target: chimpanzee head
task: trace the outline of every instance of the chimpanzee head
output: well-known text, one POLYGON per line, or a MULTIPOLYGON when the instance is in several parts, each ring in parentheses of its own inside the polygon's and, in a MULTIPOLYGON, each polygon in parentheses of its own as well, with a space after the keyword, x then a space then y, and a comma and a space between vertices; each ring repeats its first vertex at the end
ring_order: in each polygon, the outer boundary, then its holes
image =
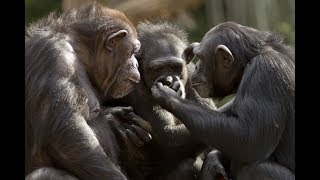
POLYGON ((138 63, 134 55, 140 48, 140 43, 138 39, 136 30, 132 24, 122 12, 93 4, 91 6, 80 9, 79 15, 88 17, 82 20, 78 17, 77 21, 71 25, 76 35, 74 42, 78 56, 85 65, 88 74, 93 85, 105 96, 113 98, 119 98, 129 93, 134 89, 134 85, 140 81, 140 74, 138 70, 138 63))
POLYGON ((195 70, 192 76, 192 85, 202 97, 222 97, 236 92, 242 77, 246 64, 262 50, 265 43, 264 41, 265 33, 233 22, 227 22, 218 25, 207 32, 200 43, 192 43, 184 50, 184 55, 189 63, 195 56, 199 59, 196 65, 195 70))
POLYGON ((140 66, 139 70, 140 70, 143 79, 148 89, 150 89, 157 78, 161 76, 171 76, 181 81, 185 86, 187 79, 187 68, 185 60, 181 58, 183 51, 186 47, 187 43, 187 37, 185 32, 175 25, 168 22, 154 22, 152 23, 147 21, 139 24, 137 28, 138 34, 139 39, 141 43, 141 48, 137 56, 140 66))

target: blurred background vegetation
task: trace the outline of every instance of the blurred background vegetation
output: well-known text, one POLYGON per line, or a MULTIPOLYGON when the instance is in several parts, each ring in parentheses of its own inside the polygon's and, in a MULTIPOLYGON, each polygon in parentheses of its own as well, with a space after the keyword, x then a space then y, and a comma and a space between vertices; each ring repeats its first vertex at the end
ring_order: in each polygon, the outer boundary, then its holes
MULTIPOLYGON (((190 42, 195 41, 200 41, 204 34, 212 27, 222 22, 229 21, 234 21, 244 25, 253 27, 262 30, 276 31, 282 33, 285 37, 285 41, 290 45, 295 46, 295 5, 294 0, 99 0, 97 1, 112 8, 123 11, 128 17, 135 24, 144 19, 157 18, 161 17, 166 18, 182 26, 189 34, 189 38, 190 42)), ((25 0, 25 5, 26 9, 25 20, 26 25, 33 21, 45 16, 51 11, 62 12, 94 0, 25 0)))
MULTIPOLYGON (((243 25, 250 26, 262 30, 279 32, 283 34, 287 43, 294 47, 295 45, 295 5, 294 0, 96 0, 102 4, 123 11, 136 26, 140 20, 148 19, 165 18, 183 27, 189 34, 189 42, 200 41, 206 32, 217 24, 227 21, 234 21, 243 25)), ((30 22, 35 21, 40 18, 46 16, 49 12, 54 10, 61 13, 72 8, 78 7, 83 4, 94 0, 25 0, 25 23, 27 27, 30 22)), ((217 108, 234 98, 233 94, 220 99, 213 99, 217 108)))

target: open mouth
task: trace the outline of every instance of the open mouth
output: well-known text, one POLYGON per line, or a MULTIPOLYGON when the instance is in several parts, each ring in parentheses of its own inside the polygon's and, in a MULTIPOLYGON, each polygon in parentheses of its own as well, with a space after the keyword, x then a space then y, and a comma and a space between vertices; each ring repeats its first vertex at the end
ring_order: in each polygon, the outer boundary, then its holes
POLYGON ((133 83, 137 84, 141 81, 136 79, 137 78, 131 77, 129 79, 131 83, 133 83))

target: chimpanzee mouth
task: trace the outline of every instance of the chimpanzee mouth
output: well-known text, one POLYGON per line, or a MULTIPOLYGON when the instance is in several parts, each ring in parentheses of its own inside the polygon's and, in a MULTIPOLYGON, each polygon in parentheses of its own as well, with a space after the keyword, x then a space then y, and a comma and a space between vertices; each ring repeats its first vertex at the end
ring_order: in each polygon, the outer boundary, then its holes
POLYGON ((139 80, 138 80, 132 77, 129 78, 131 84, 132 83, 137 84, 141 81, 139 80))

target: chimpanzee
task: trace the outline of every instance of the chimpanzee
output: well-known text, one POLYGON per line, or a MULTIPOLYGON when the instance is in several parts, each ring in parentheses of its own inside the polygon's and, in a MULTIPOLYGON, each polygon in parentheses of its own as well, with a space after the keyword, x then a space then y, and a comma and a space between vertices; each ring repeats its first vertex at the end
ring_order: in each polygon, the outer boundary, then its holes
POLYGON ((27 30, 25 41, 25 158, 27 179, 96 179, 127 179, 118 165, 119 148, 116 139, 122 139, 124 144, 130 140, 135 141, 140 138, 148 142, 150 138, 147 132, 151 130, 147 122, 132 113, 132 107, 122 107, 108 108, 99 106, 103 99, 110 99, 119 98, 131 92, 136 84, 140 81, 140 74, 137 69, 138 64, 134 54, 140 47, 135 28, 123 13, 93 3, 77 9, 71 10, 59 16, 53 13, 47 17, 31 25, 27 30), (138 125, 122 127, 119 120, 123 117, 127 124, 131 120, 138 125), (122 137, 118 137, 119 133, 122 137))
POLYGON ((218 112, 198 105, 177 95, 176 91, 163 83, 165 78, 158 79, 151 89, 153 96, 161 106, 176 116, 188 129, 193 137, 206 144, 216 148, 227 158, 231 160, 230 173, 232 179, 295 179, 295 57, 294 49, 284 43, 282 38, 279 34, 261 31, 232 22, 226 22, 218 25, 207 32, 200 43, 193 43, 183 52, 189 61, 196 55, 199 59, 192 77, 192 87, 203 97, 222 97, 232 93, 236 96, 230 108, 224 112, 218 112))
POLYGON ((135 54, 139 63, 139 71, 141 74, 141 80, 135 90, 121 100, 116 103, 117 104, 133 107, 133 111, 142 118, 150 123, 152 128, 151 134, 153 139, 141 148, 137 148, 135 156, 124 158, 131 160, 127 161, 121 160, 120 161, 127 170, 128 176, 132 179, 194 179, 197 171, 193 166, 197 153, 205 147, 202 143, 193 140, 185 126, 169 112, 161 108, 153 99, 150 89, 157 78, 171 76, 167 79, 168 83, 175 82, 173 86, 179 93, 182 98, 188 96, 185 91, 184 87, 188 79, 186 61, 181 58, 182 54, 188 43, 186 33, 179 27, 165 20, 148 21, 140 22, 137 28, 138 36, 141 43, 141 50, 135 54))

